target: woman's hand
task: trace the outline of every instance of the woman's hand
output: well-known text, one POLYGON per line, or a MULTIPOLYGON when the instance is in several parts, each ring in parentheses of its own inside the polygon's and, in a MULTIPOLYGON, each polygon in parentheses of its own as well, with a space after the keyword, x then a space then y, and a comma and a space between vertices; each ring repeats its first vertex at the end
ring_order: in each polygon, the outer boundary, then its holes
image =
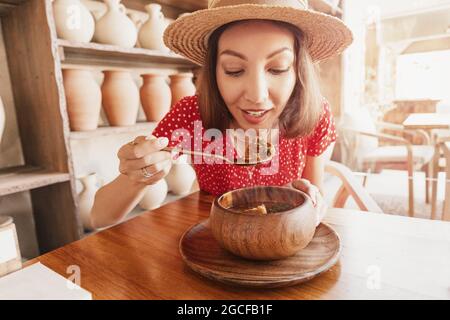
POLYGON ((300 179, 292 182, 292 187, 304 192, 310 197, 316 209, 317 215, 317 221, 316 226, 318 226, 326 214, 327 206, 321 194, 319 189, 308 180, 306 179, 300 179))
POLYGON ((149 185, 153 185, 165 177, 169 173, 172 163, 171 155, 169 152, 159 151, 168 145, 169 141, 166 137, 157 138, 153 136, 148 137, 140 136, 133 141, 122 146, 118 152, 118 157, 120 161, 119 169, 120 173, 126 176, 132 181, 138 184, 149 185))

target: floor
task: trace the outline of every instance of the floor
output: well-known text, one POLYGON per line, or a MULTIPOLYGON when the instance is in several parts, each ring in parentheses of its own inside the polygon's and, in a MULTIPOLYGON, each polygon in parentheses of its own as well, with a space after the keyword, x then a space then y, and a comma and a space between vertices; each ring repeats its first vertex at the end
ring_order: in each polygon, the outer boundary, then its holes
MULTIPOLYGON (((408 216, 408 179, 406 171, 389 170, 385 170, 378 174, 370 174, 367 181, 366 188, 380 207, 386 214, 390 214, 408 216)), ((415 216, 418 218, 431 219, 431 204, 425 203, 425 176, 423 172, 416 172, 414 179, 415 216)), ((438 178, 437 212, 436 219, 441 219, 442 215, 442 211, 445 189, 444 185, 445 181, 445 174, 441 172, 438 178)), ((345 206, 357 208, 355 202, 349 200, 345 206)), ((355 173, 355 177, 362 182, 364 174, 359 173, 355 173)), ((431 198, 431 190, 430 195, 431 198)))

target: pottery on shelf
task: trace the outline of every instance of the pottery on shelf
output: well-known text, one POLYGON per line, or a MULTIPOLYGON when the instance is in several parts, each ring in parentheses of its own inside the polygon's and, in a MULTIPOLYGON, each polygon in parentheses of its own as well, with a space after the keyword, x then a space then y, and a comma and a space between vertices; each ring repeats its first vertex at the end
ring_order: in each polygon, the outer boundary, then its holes
POLYGON ((139 42, 143 48, 154 50, 167 51, 168 53, 169 49, 165 45, 163 39, 163 35, 165 30, 167 26, 164 15, 161 11, 161 5, 157 4, 150 4, 144 7, 148 13, 148 18, 146 22, 141 26, 138 36, 139 42))
MULTIPOLYGON (((131 13, 130 11, 127 15, 133 22, 136 28, 138 34, 139 36, 140 28, 142 27, 143 23, 142 18, 140 13, 133 11, 131 13)), ((139 40, 139 37, 138 37, 136 45, 136 47, 142 47, 139 40)))
POLYGON ((94 18, 87 8, 82 3, 80 0, 55 0, 53 3, 53 9, 56 28, 56 31, 59 38, 71 41, 82 42, 90 42, 93 37, 95 29, 95 23, 94 18))
POLYGON ((139 91, 134 81, 130 72, 118 70, 108 70, 104 71, 105 77, 101 88, 102 94, 102 102, 105 113, 109 123, 112 126, 130 126, 135 124, 137 119, 139 108, 139 91))
POLYGON ((98 125, 100 114, 102 97, 100 88, 98 84, 95 80, 91 71, 87 69, 77 68, 69 68, 67 69, 63 69, 63 79, 67 105, 67 110, 69 118, 70 127, 72 131, 86 131, 95 130, 98 125))
POLYGON ((1 97, 0 98, 0 142, 1 144, 2 137, 4 132, 6 119, 5 119, 6 117, 5 116, 4 105, 3 105, 1 97))
POLYGON ((98 181, 96 173, 93 173, 83 177, 81 177, 78 179, 81 183, 84 189, 79 193, 78 197, 78 201, 79 215, 81 219, 84 229, 90 231, 95 229, 92 224, 91 219, 91 210, 93 206, 95 198, 96 193, 99 188, 97 184, 98 181))
POLYGON ((121 4, 121 0, 103 0, 107 6, 107 10, 105 14, 98 18, 97 18, 94 36, 95 40, 100 43, 119 46, 127 48, 131 48, 135 46, 137 41, 137 29, 133 22, 127 15, 125 6, 121 4))
POLYGON ((143 197, 139 203, 139 206, 143 209, 148 210, 152 210, 160 206, 164 201, 167 195, 168 191, 168 186, 165 180, 162 179, 153 185, 147 186, 143 197))
POLYGON ((196 180, 196 175, 195 171, 190 164, 187 163, 187 155, 181 155, 177 160, 173 160, 172 167, 169 173, 165 178, 169 187, 169 191, 176 195, 184 195, 190 192, 194 183, 196 180))
POLYGON ((143 84, 140 90, 141 103, 147 119, 147 121, 153 122, 157 122, 161 120, 170 110, 172 97, 170 88, 166 81, 166 75, 150 74, 144 74, 140 76, 143 78, 143 84))
POLYGON ((170 75, 170 86, 172 94, 172 100, 171 105, 173 106, 179 101, 183 98, 187 96, 192 96, 196 94, 196 88, 192 80, 193 78, 193 73, 182 73, 170 75))

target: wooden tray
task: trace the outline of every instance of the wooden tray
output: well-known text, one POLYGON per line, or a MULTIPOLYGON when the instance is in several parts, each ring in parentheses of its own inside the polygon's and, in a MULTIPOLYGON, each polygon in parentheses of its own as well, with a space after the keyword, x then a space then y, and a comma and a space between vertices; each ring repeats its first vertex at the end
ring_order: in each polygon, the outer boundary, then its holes
POLYGON ((323 223, 318 226, 313 239, 308 246, 292 257, 286 259, 274 261, 252 261, 238 257, 221 248, 214 238, 205 221, 188 229, 180 240, 180 252, 187 265, 196 272, 210 279, 229 284, 248 287, 271 288, 295 285, 309 280, 332 267, 338 260, 341 249, 339 236, 331 227, 323 223))

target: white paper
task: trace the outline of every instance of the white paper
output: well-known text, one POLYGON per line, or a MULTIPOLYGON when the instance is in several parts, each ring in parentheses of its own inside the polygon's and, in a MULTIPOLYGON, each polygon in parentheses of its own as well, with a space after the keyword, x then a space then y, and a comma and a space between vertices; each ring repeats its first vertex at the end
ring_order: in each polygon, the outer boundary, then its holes
POLYGON ((0 263, 4 263, 12 260, 16 258, 17 256, 17 251, 14 234, 13 229, 8 229, 0 232, 0 263))
POLYGON ((36 263, 28 267, 0 278, 0 300, 91 300, 93 295, 40 263, 36 263))

